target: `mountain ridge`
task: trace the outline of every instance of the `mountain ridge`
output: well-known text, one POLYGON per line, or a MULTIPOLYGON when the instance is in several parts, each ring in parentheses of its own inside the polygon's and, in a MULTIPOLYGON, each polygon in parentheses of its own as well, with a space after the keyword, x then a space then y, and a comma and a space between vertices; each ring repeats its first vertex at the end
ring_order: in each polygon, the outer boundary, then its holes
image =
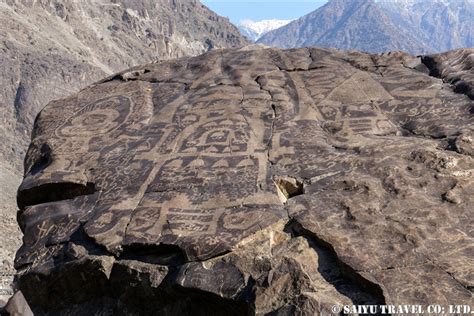
POLYGON ((459 48, 470 47, 474 44, 474 2, 467 0, 436 0, 427 4, 426 0, 393 1, 387 0, 376 1, 372 0, 358 0, 354 1, 338 0, 331 0, 327 4, 279 29, 271 31, 261 37, 257 42, 262 44, 286 48, 317 46, 341 49, 354 49, 370 52, 381 52, 397 50, 402 50, 414 54, 422 54, 438 52, 459 48))

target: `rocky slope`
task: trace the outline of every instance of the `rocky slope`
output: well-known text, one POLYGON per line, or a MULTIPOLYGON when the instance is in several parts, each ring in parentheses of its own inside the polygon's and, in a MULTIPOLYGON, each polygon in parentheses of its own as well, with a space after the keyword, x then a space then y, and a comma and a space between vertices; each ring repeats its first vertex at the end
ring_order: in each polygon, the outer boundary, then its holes
POLYGON ((52 102, 39 114, 25 164, 27 173, 18 193, 19 223, 26 236, 16 258, 17 284, 36 314, 85 315, 97 313, 183 315, 244 315, 263 314, 282 315, 330 313, 333 304, 473 304, 473 236, 474 104, 472 99, 474 50, 459 50, 440 55, 417 58, 400 52, 378 55, 322 49, 286 50, 250 48, 207 53, 201 56, 139 66, 109 78, 63 100, 52 102))
POLYGON ((0 232, 0 273, 6 272, 1 264, 4 259, 12 258, 19 243, 20 236, 15 225, 16 209, 14 201, 15 192, 22 175, 24 153, 29 142, 29 133, 34 119, 39 110, 50 101, 66 96, 108 75, 135 65, 153 61, 203 53, 213 48, 236 47, 248 43, 228 20, 218 16, 197 1, 159 0, 102 0, 68 1, 46 0, 39 1, 21 0, 2 0, 0 6, 0 69, 3 74, 0 78, 0 178, 0 221, 2 225, 0 232))
POLYGON ((343 0, 330 0, 326 5, 303 17, 279 29, 270 32, 261 37, 258 42, 264 44, 285 48, 312 46, 329 47, 344 49, 355 49, 370 52, 381 52, 397 50, 406 51, 415 54, 439 52, 465 47, 474 47, 474 1, 470 0, 360 0, 349 1, 343 0))
POLYGON ((466 47, 474 47, 474 0, 381 0, 380 4, 397 26, 415 35, 418 41, 429 47, 431 52, 439 52, 466 47))

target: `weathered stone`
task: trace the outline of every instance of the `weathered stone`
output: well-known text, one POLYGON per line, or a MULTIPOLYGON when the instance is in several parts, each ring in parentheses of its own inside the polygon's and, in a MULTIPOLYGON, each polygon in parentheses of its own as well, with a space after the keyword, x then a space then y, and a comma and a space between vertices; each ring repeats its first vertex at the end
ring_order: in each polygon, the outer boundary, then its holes
POLYGON ((0 310, 0 314, 2 315, 23 316, 34 316, 21 291, 18 291, 11 297, 7 305, 5 306, 4 310, 0 310))
POLYGON ((9 281, 1 275, 10 272, 2 267, 2 262, 7 259, 12 265, 15 253, 21 244, 21 233, 16 224, 16 213, 15 192, 23 176, 23 161, 30 139, 30 134, 36 114, 50 101, 66 97, 109 75, 133 66, 159 60, 199 55, 212 49, 240 47, 249 43, 225 17, 218 16, 198 0, 40 0, 0 0, 0 9, 0 111, 0 300, 7 298, 2 284, 9 281))
POLYGON ((139 66, 98 83, 68 98, 50 103, 37 117, 34 134, 25 162, 26 176, 18 192, 19 222, 26 237, 16 259, 17 283, 36 314, 48 313, 74 315, 111 312, 126 314, 228 314, 313 315, 330 311, 333 304, 472 304, 473 273, 472 228, 473 197, 472 170, 473 101, 463 91, 430 75, 442 63, 459 65, 459 78, 470 78, 473 68, 455 60, 462 55, 472 59, 474 50, 463 50, 422 59, 399 53, 376 55, 311 48, 286 50, 250 48, 216 51, 201 56, 139 66))

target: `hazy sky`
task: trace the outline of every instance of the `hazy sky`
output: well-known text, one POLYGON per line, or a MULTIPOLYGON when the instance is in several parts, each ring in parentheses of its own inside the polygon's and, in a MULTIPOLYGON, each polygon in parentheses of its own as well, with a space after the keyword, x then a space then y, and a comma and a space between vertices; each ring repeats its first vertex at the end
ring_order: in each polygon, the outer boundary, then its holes
POLYGON ((295 19, 304 15, 314 10, 322 5, 327 1, 323 0, 298 0, 294 1, 284 0, 245 0, 241 1, 235 0, 201 0, 201 2, 222 16, 228 17, 232 22, 237 23, 242 20, 249 19, 256 21, 267 19, 295 19))

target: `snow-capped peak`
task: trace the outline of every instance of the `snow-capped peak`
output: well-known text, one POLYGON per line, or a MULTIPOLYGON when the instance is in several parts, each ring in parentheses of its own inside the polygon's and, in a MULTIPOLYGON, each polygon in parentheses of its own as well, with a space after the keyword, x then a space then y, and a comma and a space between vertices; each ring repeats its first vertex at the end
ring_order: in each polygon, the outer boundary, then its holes
POLYGON ((239 23, 238 27, 242 34, 248 38, 254 41, 258 40, 262 36, 268 32, 286 25, 293 20, 283 20, 271 19, 269 20, 254 21, 252 20, 243 20, 239 23))

